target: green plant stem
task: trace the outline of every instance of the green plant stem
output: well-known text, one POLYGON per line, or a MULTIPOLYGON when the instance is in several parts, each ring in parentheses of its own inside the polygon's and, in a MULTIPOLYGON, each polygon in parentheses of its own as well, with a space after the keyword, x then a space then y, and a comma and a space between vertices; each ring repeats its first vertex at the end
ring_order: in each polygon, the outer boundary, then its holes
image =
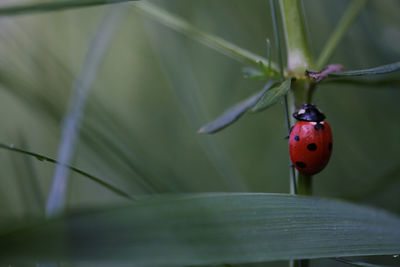
MULTIPOLYGON (((289 97, 290 114, 293 114, 302 104, 310 102, 311 100, 313 85, 311 81, 306 77, 305 73, 306 69, 312 68, 313 62, 311 51, 307 37, 302 6, 302 1, 298 0, 279 0, 282 18, 287 52, 287 65, 288 75, 296 77, 296 81, 293 81, 289 97)), ((295 184, 291 183, 291 193, 293 194, 312 195, 312 176, 307 176, 296 172, 295 184)), ((296 266, 307 267, 309 264, 309 260, 293 260, 288 263, 292 267, 296 266)), ((292 125, 296 122, 292 119, 292 125)))
MULTIPOLYGON (((292 86, 291 90, 289 94, 289 101, 291 104, 290 106, 291 110, 291 114, 303 104, 311 102, 312 90, 312 85, 309 80, 296 80, 298 81, 292 82, 292 86)), ((312 176, 305 175, 300 173, 296 170, 295 180, 294 185, 291 185, 291 193, 294 194, 308 195, 312 195, 312 176)), ((296 123, 292 116, 292 125, 296 123)))
POLYGON ((313 65, 313 60, 306 32, 306 30, 302 8, 302 1, 298 0, 280 0, 280 5, 287 51, 287 60, 288 58, 287 66, 289 74, 294 76, 297 78, 301 78, 305 77, 305 70, 309 68, 313 65))
POLYGON ((312 176, 299 173, 298 173, 296 181, 297 194, 302 195, 312 195, 312 176))
MULTIPOLYGON (((275 6, 275 0, 270 0, 271 15, 273 24, 274 31, 274 35, 276 50, 278 58, 279 71, 280 75, 281 82, 283 83, 284 79, 284 72, 283 65, 282 50, 280 44, 279 23, 278 25, 277 12, 275 6)), ((289 111, 288 106, 287 94, 286 93, 283 97, 283 102, 285 117, 287 131, 287 135, 290 135, 291 124, 289 111)), ((296 193, 295 178, 295 171, 293 166, 291 166, 289 171, 290 177, 290 187, 293 188, 293 192, 296 193)), ((269 58, 270 60, 270 54, 269 56, 268 60, 269 58)), ((289 161, 290 163, 290 159, 289 157, 289 161)))
POLYGON ((316 66, 317 70, 322 69, 327 63, 333 52, 351 25, 366 3, 366 0, 353 0, 349 5, 340 21, 332 34, 329 39, 326 43, 317 61, 316 66))

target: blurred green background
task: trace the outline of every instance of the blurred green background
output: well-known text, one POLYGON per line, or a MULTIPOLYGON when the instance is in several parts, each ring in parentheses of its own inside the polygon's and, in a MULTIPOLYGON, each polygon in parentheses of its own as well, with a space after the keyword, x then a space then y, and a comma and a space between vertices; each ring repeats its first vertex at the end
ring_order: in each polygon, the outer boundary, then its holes
MULTIPOLYGON (((224 110, 262 88, 264 82, 244 79, 242 73, 243 64, 180 34, 146 16, 132 4, 121 4, 123 19, 100 68, 86 109, 74 165, 134 195, 176 192, 217 192, 222 191, 289 192, 289 165, 285 123, 282 102, 264 112, 245 116, 232 126, 212 136, 197 135, 197 129, 218 116, 224 110)), ((58 12, 5 17, 0 18, 0 99, 1 141, 56 158, 61 130, 60 125, 67 106, 72 86, 82 67, 91 37, 110 6, 58 12)), ((314 179, 314 195, 341 199, 377 206, 400 214, 400 158, 399 82, 377 87, 339 83, 327 83, 319 86, 314 101, 324 112, 332 128, 334 137, 334 150, 329 166, 314 179)), ((193 0, 150 1, 185 19, 202 30, 216 35, 262 56, 266 55, 265 38, 273 38, 268 0, 193 0)), ((370 0, 333 55, 330 63, 341 63, 348 70, 372 67, 398 61, 400 53, 400 2, 395 0, 370 0)), ((46 200, 51 184, 54 165, 2 149, 0 153, 0 203, 3 216, 43 215, 46 200)), ((313 54, 316 58, 350 1, 345 0, 335 1, 305 0, 304 5, 313 54)), ((68 209, 102 205, 125 201, 102 187, 77 174, 71 174, 68 209)), ((396 73, 390 76, 397 80, 400 74, 396 73)), ((321 266, 328 264, 322 260, 321 266)))

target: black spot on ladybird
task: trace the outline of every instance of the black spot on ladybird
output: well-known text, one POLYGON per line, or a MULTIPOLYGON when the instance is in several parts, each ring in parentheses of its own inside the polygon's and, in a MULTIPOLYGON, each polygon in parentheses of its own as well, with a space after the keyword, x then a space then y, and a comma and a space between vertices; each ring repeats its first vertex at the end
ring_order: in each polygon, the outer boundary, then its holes
POLYGON ((299 141, 300 139, 300 137, 296 135, 294 138, 294 140, 299 141))
POLYGON ((315 143, 311 143, 307 145, 307 149, 310 151, 315 151, 317 149, 317 145, 315 143))
POLYGON ((330 142, 328 146, 329 151, 333 150, 332 149, 332 142, 330 142))
POLYGON ((306 168, 306 164, 303 162, 298 162, 297 160, 296 165, 297 167, 302 168, 306 168))
POLYGON ((319 123, 317 123, 314 127, 314 129, 318 131, 319 130, 323 130, 325 128, 323 124, 319 123))

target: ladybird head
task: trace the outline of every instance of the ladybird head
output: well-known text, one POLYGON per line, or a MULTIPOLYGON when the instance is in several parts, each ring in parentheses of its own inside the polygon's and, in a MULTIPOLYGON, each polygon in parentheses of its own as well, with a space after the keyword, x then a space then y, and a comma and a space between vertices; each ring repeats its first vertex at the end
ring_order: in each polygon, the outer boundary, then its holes
POLYGON ((309 104, 305 104, 301 106, 301 107, 298 111, 293 114, 293 117, 300 121, 320 122, 324 120, 325 119, 325 115, 315 106, 317 105, 309 104))

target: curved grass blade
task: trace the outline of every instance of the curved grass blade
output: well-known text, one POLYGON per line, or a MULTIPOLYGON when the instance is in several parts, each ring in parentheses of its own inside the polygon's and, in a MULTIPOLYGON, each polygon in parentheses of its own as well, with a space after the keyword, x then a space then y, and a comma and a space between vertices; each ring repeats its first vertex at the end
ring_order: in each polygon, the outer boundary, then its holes
POLYGON ((136 1, 138 0, 71 0, 67 1, 52 1, 41 3, 31 3, 15 5, 6 6, 0 7, 0 16, 11 16, 27 14, 47 12, 64 10, 68 9, 72 9, 88 7, 103 5, 113 4, 127 2, 136 1))
POLYGON ((263 110, 271 106, 277 102, 282 96, 286 95, 290 88, 292 78, 289 78, 278 86, 273 87, 268 90, 266 90, 255 104, 251 109, 252 112, 258 112, 263 110))
MULTIPOLYGON (((151 44, 165 76, 169 88, 172 89, 177 101, 177 105, 192 131, 195 132, 202 123, 206 121, 204 107, 199 94, 201 90, 197 75, 192 63, 189 59, 190 57, 187 46, 168 33, 163 33, 165 29, 160 29, 155 25, 146 20, 145 23, 149 38, 151 44), (165 43, 169 44, 167 47, 165 43)), ((218 176, 216 177, 215 182, 222 182, 225 190, 238 192, 249 191, 246 179, 238 171, 229 154, 217 139, 207 136, 195 136, 197 141, 211 165, 216 171, 218 176)), ((182 177, 178 179, 186 179, 182 177)))
MULTIPOLYGON (((197 28, 186 21, 148 2, 141 2, 134 5, 134 6, 164 25, 169 27, 208 46, 213 49, 241 62, 254 64, 258 66, 261 61, 265 66, 269 65, 267 59, 235 45, 219 37, 202 31, 197 28)), ((276 63, 271 63, 271 73, 277 74, 278 69, 276 63)))
MULTIPOLYGON (((40 180, 37 174, 35 167, 31 158, 29 157, 22 157, 15 152, 10 158, 14 166, 15 172, 15 180, 18 184, 17 188, 19 189, 20 193, 21 202, 23 203, 24 211, 30 216, 34 214, 44 214, 45 200, 45 195, 43 191, 40 186, 40 180)), ((13 136, 18 136, 18 142, 22 147, 27 147, 27 143, 25 137, 21 134, 15 134, 14 132, 13 136)))
POLYGON ((88 97, 105 54, 124 16, 122 7, 117 6, 112 9, 110 9, 96 30, 89 44, 89 49, 86 56, 82 70, 76 79, 70 99, 67 112, 63 121, 61 139, 57 158, 62 164, 56 166, 53 177, 53 181, 46 205, 46 213, 50 216, 62 212, 65 206, 67 190, 67 181, 69 170, 64 166, 69 163, 75 151, 75 147, 79 137, 82 120, 82 114, 84 113, 88 97))
POLYGON ((0 248, 0 258, 4 261, 11 262, 16 259, 20 261, 40 260, 97 262, 102 261, 115 262, 128 261, 131 266, 172 266, 232 264, 295 259, 308 259, 359 256, 364 255, 384 255, 397 254, 400 249, 400 218, 384 211, 340 201, 285 194, 230 193, 212 194, 200 194, 160 196, 139 200, 131 205, 119 206, 78 212, 61 218, 41 221, 17 230, 1 229, 0 248))
POLYGON ((339 72, 329 74, 330 77, 346 77, 361 76, 365 76, 383 74, 394 72, 400 70, 400 61, 397 62, 368 69, 358 70, 339 72))
MULTIPOLYGON (((109 116, 113 112, 96 100, 96 95, 92 95, 88 103, 89 109, 95 109, 95 120, 86 120, 80 136, 82 143, 88 150, 91 153, 90 160, 99 160, 104 163, 102 166, 112 172, 109 176, 118 181, 118 184, 123 184, 128 192, 134 192, 138 194, 159 193, 160 186, 152 182, 155 176, 142 163, 142 152, 136 152, 141 149, 139 143, 132 139, 132 135, 123 131, 122 122, 117 116, 109 116)), ((42 114, 53 123, 59 124, 62 119, 64 110, 62 102, 66 95, 57 93, 56 90, 42 90, 46 87, 40 83, 31 83, 27 75, 20 71, 11 71, 14 69, 9 66, 5 69, 0 69, 0 82, 3 86, 2 87, 33 110, 42 114)), ((23 41, 11 42, 17 37, 10 34, 19 32, 15 20, 10 20, 10 28, 5 28, 6 33, 2 32, 7 43, 16 49, 16 53, 23 58, 28 58, 37 64, 37 70, 44 75, 48 75, 47 70, 42 68, 41 54, 46 54, 51 61, 53 67, 52 70, 59 81, 59 91, 67 92, 74 75, 68 67, 54 54, 48 51, 44 46, 40 46, 38 53, 32 54, 24 48, 24 43, 29 43, 35 41, 32 35, 26 32, 27 35, 23 41)), ((19 33, 18 37, 23 36, 19 33)))
POLYGON ((272 86, 277 82, 274 80, 270 80, 265 86, 262 90, 254 94, 245 100, 239 103, 232 107, 227 110, 215 120, 205 125, 198 130, 198 133, 206 133, 210 134, 215 133, 223 129, 231 124, 237 120, 259 100, 271 86, 272 86))
MULTIPOLYGON (((77 168, 70 165, 65 165, 65 167, 76 173, 77 173, 83 176, 104 187, 108 189, 114 193, 124 198, 132 200, 134 199, 132 196, 127 193, 108 183, 97 177, 82 170, 77 168)), ((9 145, 1 143, 0 144, 0 148, 15 152, 16 152, 34 157, 38 160, 41 161, 45 161, 59 165, 61 164, 61 163, 54 159, 44 155, 37 153, 25 150, 25 149, 18 148, 13 145, 9 145)))

